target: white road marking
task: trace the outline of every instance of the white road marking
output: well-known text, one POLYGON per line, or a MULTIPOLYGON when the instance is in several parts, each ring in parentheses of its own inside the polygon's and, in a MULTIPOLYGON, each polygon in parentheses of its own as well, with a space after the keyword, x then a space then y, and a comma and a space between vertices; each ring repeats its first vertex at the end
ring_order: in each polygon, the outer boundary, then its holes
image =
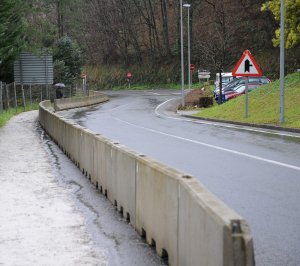
POLYGON ((129 125, 132 126, 151 132, 162 135, 189 142, 195 144, 207 147, 226 152, 238 155, 257 160, 261 161, 288 168, 295 170, 300 171, 300 167, 293 165, 280 162, 273 160, 267 159, 262 157, 249 154, 229 149, 214 145, 182 137, 171 134, 165 133, 160 131, 145 127, 134 124, 121 119, 116 117, 112 117, 116 120, 129 125))
POLYGON ((158 112, 159 108, 168 102, 174 100, 175 98, 166 101, 157 106, 155 110, 155 113, 157 116, 169 119, 178 120, 200 124, 205 124, 209 125, 222 127, 242 130, 254 132, 269 134, 282 136, 289 137, 300 138, 300 135, 285 133, 287 132, 280 132, 270 131, 262 129, 257 128, 253 128, 246 126, 239 126, 231 124, 226 124, 215 122, 202 120, 202 121, 196 120, 198 119, 193 119, 178 117, 173 117, 162 114, 158 112))
POLYGON ((101 111, 108 112, 109 112, 117 110, 129 105, 129 103, 121 105, 120 105, 111 109, 106 110, 104 109, 101 111))

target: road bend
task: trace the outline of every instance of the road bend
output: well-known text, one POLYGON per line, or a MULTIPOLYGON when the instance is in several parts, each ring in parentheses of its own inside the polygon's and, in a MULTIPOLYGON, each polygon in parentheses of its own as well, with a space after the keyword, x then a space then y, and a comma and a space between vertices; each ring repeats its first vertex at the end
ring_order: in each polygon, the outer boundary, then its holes
MULTIPOLYGON (((147 91, 112 91, 106 92, 111 99, 108 103, 92 107, 60 112, 65 116, 90 129, 170 166, 193 175, 213 193, 246 219, 250 225, 254 240, 256 265, 300 265, 300 143, 300 135, 295 134, 228 125, 185 118, 174 113, 174 103, 180 99, 180 92, 168 90, 149 90, 147 91)), ((251 108, 248 113, 251 117, 251 108)))

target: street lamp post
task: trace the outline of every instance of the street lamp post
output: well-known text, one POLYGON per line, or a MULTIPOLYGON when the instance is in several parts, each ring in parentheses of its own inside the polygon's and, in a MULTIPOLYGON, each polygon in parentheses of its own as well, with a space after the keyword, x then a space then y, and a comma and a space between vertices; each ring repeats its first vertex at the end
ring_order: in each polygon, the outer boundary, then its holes
POLYGON ((184 93, 184 62, 183 45, 183 21, 182 10, 183 12, 182 0, 180 0, 180 17, 181 39, 181 88, 182 104, 183 108, 185 106, 184 93))
POLYGON ((285 60, 285 56, 284 52, 285 46, 284 26, 284 13, 285 9, 284 4, 284 0, 281 0, 281 14, 280 33, 280 123, 284 123, 284 111, 285 107, 284 96, 284 74, 285 60))
POLYGON ((190 70, 191 63, 190 42, 190 9, 191 5, 189 4, 184 4, 183 7, 186 7, 188 10, 188 88, 190 91, 191 87, 191 68, 190 70))

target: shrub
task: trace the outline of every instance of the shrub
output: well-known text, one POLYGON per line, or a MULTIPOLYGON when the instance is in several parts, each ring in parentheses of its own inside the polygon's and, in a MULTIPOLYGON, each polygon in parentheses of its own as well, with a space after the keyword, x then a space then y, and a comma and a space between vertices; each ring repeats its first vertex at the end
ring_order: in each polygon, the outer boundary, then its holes
POLYGON ((56 42, 53 50, 54 66, 55 82, 62 82, 68 84, 72 84, 79 76, 81 71, 81 67, 83 63, 82 54, 80 49, 78 45, 69 38, 70 37, 65 36, 60 39, 56 42))
POLYGON ((199 98, 199 107, 203 107, 204 108, 209 107, 213 105, 213 97, 209 96, 203 96, 199 98))

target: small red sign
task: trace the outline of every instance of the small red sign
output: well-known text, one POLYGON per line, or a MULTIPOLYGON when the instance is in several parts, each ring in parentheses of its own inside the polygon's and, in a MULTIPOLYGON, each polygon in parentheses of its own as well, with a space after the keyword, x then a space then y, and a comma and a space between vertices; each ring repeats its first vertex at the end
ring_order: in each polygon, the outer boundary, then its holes
POLYGON ((130 78, 132 77, 132 73, 130 72, 127 73, 127 78, 131 79, 130 78))
POLYGON ((194 71, 196 68, 195 64, 190 64, 190 71, 194 71))

